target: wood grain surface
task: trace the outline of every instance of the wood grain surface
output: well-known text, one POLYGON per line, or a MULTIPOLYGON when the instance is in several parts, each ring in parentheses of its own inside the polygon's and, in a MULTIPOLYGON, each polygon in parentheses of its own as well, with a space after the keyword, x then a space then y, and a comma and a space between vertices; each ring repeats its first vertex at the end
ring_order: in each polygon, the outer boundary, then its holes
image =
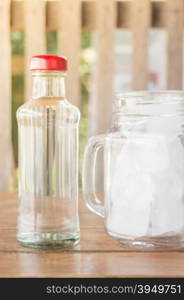
POLYGON ((97 2, 96 9, 96 31, 95 42, 96 62, 92 69, 93 76, 93 81, 92 85, 93 87, 89 109, 90 130, 90 134, 93 135, 106 132, 110 125, 112 112, 113 90, 113 79, 115 60, 114 61, 115 48, 114 44, 115 38, 116 15, 115 6, 115 0, 102 0, 97 2), (106 112, 102 116, 102 112, 106 112))
POLYGON ((42 1, 32 0, 28 0, 24 2, 24 13, 25 19, 24 17, 25 27, 25 88, 26 86, 25 93, 25 101, 29 100, 31 96, 32 90, 32 76, 30 70, 30 60, 33 55, 40 55, 45 53, 46 51, 46 31, 45 26, 46 22, 45 5, 45 1, 41 0, 42 1))
POLYGON ((169 250, 167 251, 139 250, 120 245, 119 243, 111 239, 105 232, 103 226, 103 219, 93 214, 86 209, 81 198, 80 205, 81 235, 81 243, 77 247, 67 250, 57 249, 59 250, 38 250, 21 247, 16 240, 16 216, 17 198, 16 194, 6 193, 0 193, 0 277, 123 277, 184 277, 184 249, 174 251, 169 250))
POLYGON ((69 0, 67 1, 59 1, 59 6, 58 8, 60 13, 60 17, 59 19, 61 24, 58 37, 58 44, 59 48, 58 54, 66 56, 68 60, 68 70, 66 78, 66 94, 68 99, 76 106, 80 106, 80 90, 79 69, 80 65, 79 65, 81 45, 81 0, 69 0))
POLYGON ((11 133, 11 88, 10 90, 11 82, 11 53, 10 30, 10 0, 6 0, 4 1, 0 1, 0 18, 1 22, 0 29, 0 58, 1 56, 0 65, 0 108, 1 106, 0 115, 0 175, 0 190, 7 190, 10 184, 12 169, 12 164, 13 158, 12 154, 11 133))
POLYGON ((167 72, 168 76, 167 81, 167 88, 172 90, 176 89, 182 89, 182 83, 183 61, 183 28, 184 16, 183 12, 184 4, 183 0, 171 0, 166 2, 166 25, 168 37, 168 45, 167 49, 168 59, 167 72), (180 75, 178 76, 174 75, 176 74, 180 75))
MULTIPOLYGON (((52 31, 61 30, 61 12, 60 7, 62 8, 59 2, 64 2, 64 1, 53 0, 51 1, 46 1, 46 12, 47 10, 46 22, 47 30, 52 31)), ((91 0, 87 0, 81 2, 82 8, 82 25, 84 29, 91 30, 96 30, 96 22, 95 13, 96 9, 97 1, 91 0)), ((115 0, 115 3, 117 15, 117 28, 131 28, 131 11, 132 1, 122 1, 115 0)), ((25 28, 24 15, 24 1, 17 0, 13 0, 11 3, 11 26, 13 30, 22 30, 25 28)), ((151 25, 156 28, 165 27, 165 18, 164 14, 165 14, 166 1, 151 0, 151 4, 152 8, 152 12, 151 25)))
POLYGON ((134 90, 146 90, 148 86, 149 68, 148 46, 149 44, 149 31, 151 19, 151 0, 140 0, 138 1, 134 0, 132 7, 132 14, 131 18, 132 22, 133 47, 132 67, 133 75, 133 79, 132 86, 134 90))

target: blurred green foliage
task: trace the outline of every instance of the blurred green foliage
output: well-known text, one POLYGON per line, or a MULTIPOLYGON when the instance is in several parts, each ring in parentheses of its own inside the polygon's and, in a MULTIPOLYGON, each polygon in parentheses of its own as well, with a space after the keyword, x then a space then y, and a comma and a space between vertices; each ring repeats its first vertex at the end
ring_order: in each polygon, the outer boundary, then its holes
POLYGON ((21 31, 16 32, 18 31, 14 32, 11 32, 11 37, 12 53, 14 55, 24 55, 24 33, 21 31))
MULTIPOLYGON (((88 131, 88 106, 89 90, 90 68, 90 62, 86 58, 84 54, 85 50, 91 47, 91 34, 87 31, 82 31, 81 47, 80 66, 79 73, 80 71, 81 95, 81 104, 80 108, 81 112, 80 133, 80 188, 81 186, 81 173, 84 147, 87 141, 88 131)), ((16 112, 17 108, 24 102, 24 74, 22 69, 19 74, 12 75, 12 136, 15 160, 17 166, 17 159, 18 153, 17 145, 18 136, 17 131, 16 112)), ((12 48, 12 56, 24 56, 24 32, 12 32, 11 36, 12 48)), ((53 54, 58 53, 57 36, 57 32, 47 32, 47 54, 53 54)))
POLYGON ((56 54, 57 48, 57 32, 53 31, 49 32, 47 34, 47 53, 50 54, 56 54))
POLYGON ((14 152, 15 162, 17 166, 18 147, 18 133, 16 117, 16 112, 18 108, 22 103, 23 99, 23 95, 24 91, 23 89, 24 85, 24 79, 23 74, 18 75, 12 76, 12 117, 12 137, 14 152))

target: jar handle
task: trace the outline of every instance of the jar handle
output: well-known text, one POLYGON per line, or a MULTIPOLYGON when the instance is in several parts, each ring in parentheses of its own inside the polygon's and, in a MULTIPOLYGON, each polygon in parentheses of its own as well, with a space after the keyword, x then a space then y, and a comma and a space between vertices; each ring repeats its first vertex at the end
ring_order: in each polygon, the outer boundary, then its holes
POLYGON ((99 150, 103 148, 104 146, 104 139, 105 135, 100 135, 90 138, 88 143, 86 146, 84 155, 83 176, 83 191, 84 199, 88 208, 99 216, 104 217, 105 212, 104 211, 104 206, 102 202, 98 197, 95 190, 95 173, 96 161, 99 150))

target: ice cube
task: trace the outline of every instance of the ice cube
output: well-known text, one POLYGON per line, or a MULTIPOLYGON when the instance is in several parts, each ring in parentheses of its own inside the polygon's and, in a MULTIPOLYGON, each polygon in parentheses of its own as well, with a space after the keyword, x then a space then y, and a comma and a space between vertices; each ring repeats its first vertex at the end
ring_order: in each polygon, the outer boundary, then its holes
POLYGON ((113 209, 112 208, 111 214, 108 219, 107 224, 107 228, 110 232, 126 237, 126 236, 135 237, 145 236, 148 231, 149 219, 149 207, 146 208, 138 211, 135 208, 131 207, 128 208, 122 205, 120 205, 113 209))
POLYGON ((181 178, 173 173, 172 175, 164 174, 159 178, 159 175, 155 180, 155 191, 156 191, 152 207, 151 222, 151 226, 150 233, 154 236, 159 235, 163 235, 169 233, 173 234, 181 231, 184 225, 184 215, 183 190, 183 186, 181 183, 181 178))
POLYGON ((153 175, 153 179, 155 187, 155 191, 154 200, 152 207, 152 211, 151 220, 152 218, 151 233, 153 235, 162 235, 168 233, 181 232, 184 225, 184 151, 183 146, 179 138, 174 138, 167 141, 167 146, 169 150, 169 158, 170 162, 169 166, 167 170, 153 175))
POLYGON ((143 172, 140 164, 141 162, 137 159, 140 154, 140 147, 137 147, 137 143, 132 140, 127 140, 120 153, 117 159, 115 166, 114 173, 113 172, 111 199, 112 203, 111 212, 109 216, 107 226, 110 231, 118 233, 123 235, 140 236, 145 235, 149 227, 150 205, 153 200, 153 185, 149 175, 145 172, 143 172))
POLYGON ((140 135, 132 135, 128 137, 119 154, 114 165, 111 193, 111 203, 112 203, 107 221, 107 226, 109 231, 122 235, 137 237, 143 236, 149 233, 151 235, 162 235, 171 232, 181 231, 184 223, 184 150, 179 137, 169 137, 158 135, 148 135, 142 134, 140 135))

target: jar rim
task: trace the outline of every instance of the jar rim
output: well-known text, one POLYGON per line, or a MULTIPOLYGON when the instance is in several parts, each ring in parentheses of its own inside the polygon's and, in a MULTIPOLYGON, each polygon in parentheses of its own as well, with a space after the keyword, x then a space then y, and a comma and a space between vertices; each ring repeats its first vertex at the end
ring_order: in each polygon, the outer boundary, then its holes
POLYGON ((136 91, 121 93, 117 93, 116 96, 116 100, 120 101, 125 102, 129 100, 133 100, 137 103, 143 104, 150 103, 154 103, 156 100, 156 103, 160 103, 159 102, 164 104, 164 102, 168 103, 169 102, 176 101, 176 100, 180 101, 184 100, 184 91, 182 90, 164 90, 148 91, 145 90, 141 91, 136 91))

